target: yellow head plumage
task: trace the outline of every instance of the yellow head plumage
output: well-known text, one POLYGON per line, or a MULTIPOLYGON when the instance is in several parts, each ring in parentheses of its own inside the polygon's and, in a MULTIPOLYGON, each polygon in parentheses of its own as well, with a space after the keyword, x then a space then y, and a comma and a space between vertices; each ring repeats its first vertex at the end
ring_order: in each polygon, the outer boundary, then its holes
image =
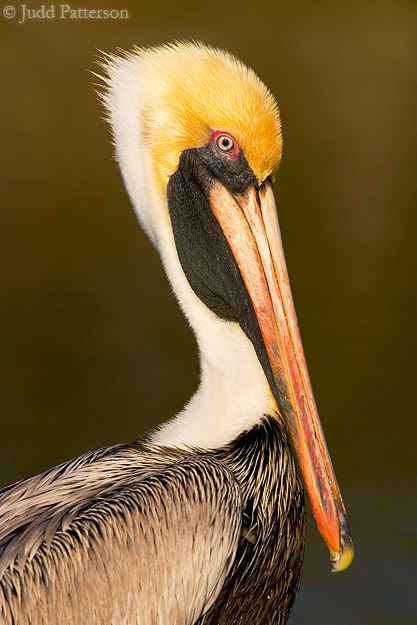
POLYGON ((138 49, 133 53, 139 56, 144 76, 143 109, 143 134, 153 165, 158 187, 166 186, 170 177, 177 169, 180 155, 184 150, 204 146, 209 140, 210 130, 218 130, 230 133, 238 141, 249 164, 260 183, 275 171, 280 161, 282 150, 281 125, 277 104, 269 90, 253 71, 229 53, 198 43, 176 43, 148 49, 138 49))

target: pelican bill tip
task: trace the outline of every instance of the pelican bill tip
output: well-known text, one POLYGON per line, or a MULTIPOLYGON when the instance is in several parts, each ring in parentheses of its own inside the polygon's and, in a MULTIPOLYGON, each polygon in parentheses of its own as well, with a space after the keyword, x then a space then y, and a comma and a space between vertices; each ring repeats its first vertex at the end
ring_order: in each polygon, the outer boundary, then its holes
POLYGON ((332 572, 340 572, 348 568, 352 562, 354 555, 354 549, 353 544, 347 544, 338 552, 331 554, 332 572))

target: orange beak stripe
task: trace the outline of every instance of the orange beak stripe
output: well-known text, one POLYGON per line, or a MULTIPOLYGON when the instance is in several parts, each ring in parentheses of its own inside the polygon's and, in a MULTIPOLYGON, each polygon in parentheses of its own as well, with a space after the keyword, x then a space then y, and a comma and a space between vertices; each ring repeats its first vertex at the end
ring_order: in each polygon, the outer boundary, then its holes
POLYGON ((308 373, 296 317, 283 250, 272 185, 268 182, 257 192, 255 188, 250 188, 242 195, 234 198, 219 181, 215 181, 210 194, 210 205, 237 263, 253 306, 266 350, 275 386, 272 390, 281 413, 287 424, 318 527, 329 549, 334 570, 344 570, 353 559, 353 542, 350 536, 346 514, 319 418, 308 373))

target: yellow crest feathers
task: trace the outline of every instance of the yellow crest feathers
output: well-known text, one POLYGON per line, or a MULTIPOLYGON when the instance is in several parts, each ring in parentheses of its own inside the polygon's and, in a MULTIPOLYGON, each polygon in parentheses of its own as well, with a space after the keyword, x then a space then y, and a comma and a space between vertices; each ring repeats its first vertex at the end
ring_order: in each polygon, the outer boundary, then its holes
MULTIPOLYGON (((230 133, 238 141, 250 166, 260 183, 275 171, 280 161, 282 150, 281 126, 278 107, 270 91, 251 69, 229 53, 200 43, 184 43, 180 42, 147 49, 135 49, 128 57, 139 57, 143 83, 141 119, 143 135, 157 180, 158 188, 165 188, 171 175, 176 171, 181 153, 187 149, 201 147, 208 143, 210 130, 220 130, 230 133)), ((113 57, 109 63, 111 76, 111 65, 118 62, 113 57)))

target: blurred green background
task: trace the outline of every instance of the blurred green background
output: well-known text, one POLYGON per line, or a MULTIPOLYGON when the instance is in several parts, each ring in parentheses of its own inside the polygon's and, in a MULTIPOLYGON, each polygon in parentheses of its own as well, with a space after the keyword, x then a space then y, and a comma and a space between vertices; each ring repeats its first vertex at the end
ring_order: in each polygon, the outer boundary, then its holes
POLYGON ((343 574, 331 575, 326 548, 310 518, 303 585, 290 624, 296 625, 409 625, 416 620, 415 461, 415 317, 412 313, 416 273, 411 269, 415 207, 415 98, 413 72, 415 61, 415 3, 398 0, 390 2, 208 2, 103 2, 72 5, 93 8, 127 8, 129 20, 31 20, 18 25, 18 18, 0 17, 1 140, 0 147, 1 206, 0 217, 0 402, 2 433, 0 443, 0 479, 2 485, 41 471, 93 448, 134 439, 179 410, 198 384, 198 364, 194 340, 173 299, 157 255, 137 225, 112 155, 109 133, 92 86, 97 51, 154 44, 178 38, 194 38, 229 49, 254 68, 279 99, 284 131, 284 156, 275 188, 290 276, 310 372, 326 436, 346 504, 357 549, 353 566, 343 574))

